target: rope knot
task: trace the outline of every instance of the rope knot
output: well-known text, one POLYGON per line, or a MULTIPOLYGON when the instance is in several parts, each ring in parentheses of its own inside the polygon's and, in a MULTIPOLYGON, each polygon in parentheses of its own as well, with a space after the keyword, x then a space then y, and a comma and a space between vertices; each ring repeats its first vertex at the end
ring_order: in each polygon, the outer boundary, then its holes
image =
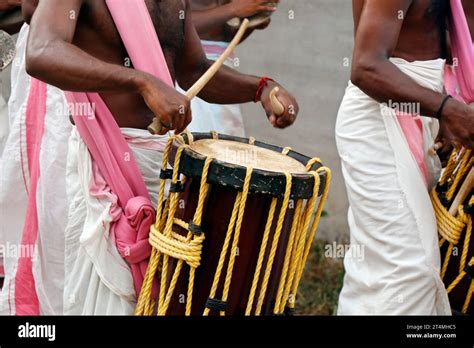
POLYGON ((175 232, 171 232, 171 235, 167 236, 157 229, 156 226, 152 226, 149 239, 149 243, 160 252, 163 254, 185 262, 192 268, 196 269, 200 266, 203 243, 205 238, 204 234, 195 237, 192 240, 175 232))

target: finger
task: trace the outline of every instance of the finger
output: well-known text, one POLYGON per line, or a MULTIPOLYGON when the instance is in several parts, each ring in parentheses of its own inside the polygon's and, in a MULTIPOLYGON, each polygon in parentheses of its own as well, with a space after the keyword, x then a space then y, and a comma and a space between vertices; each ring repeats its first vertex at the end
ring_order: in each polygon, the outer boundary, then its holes
POLYGON ((170 130, 172 126, 172 119, 169 114, 161 114, 163 115, 156 116, 159 120, 162 126, 162 128, 166 128, 169 132, 169 128, 170 130))
POLYGON ((257 7, 257 10, 260 12, 275 12, 277 9, 273 7, 269 6, 267 6, 261 5, 257 7))
POLYGON ((158 135, 164 135, 166 134, 171 130, 165 126, 162 125, 162 126, 159 132, 158 131, 158 135))
POLYGON ((177 127, 176 134, 179 134, 183 132, 191 122, 192 120, 192 114, 191 109, 187 109, 186 113, 185 115, 181 115, 182 123, 178 129, 177 127))
POLYGON ((294 115, 289 114, 285 114, 277 118, 276 124, 278 128, 286 128, 290 126, 294 123, 296 118, 295 119, 294 115))
POLYGON ((264 103, 262 102, 263 109, 264 109, 268 119, 272 125, 272 126, 276 126, 276 121, 278 117, 273 113, 272 107, 270 102, 266 102, 264 103))

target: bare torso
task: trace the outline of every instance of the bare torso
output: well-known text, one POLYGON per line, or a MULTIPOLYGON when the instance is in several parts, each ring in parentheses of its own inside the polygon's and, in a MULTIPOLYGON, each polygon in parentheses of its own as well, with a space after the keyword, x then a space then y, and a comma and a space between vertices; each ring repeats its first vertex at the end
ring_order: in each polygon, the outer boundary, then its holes
MULTIPOLYGON (((87 0, 81 11, 73 43, 86 52, 97 58, 109 63, 125 65, 127 60, 127 53, 112 19, 104 0, 87 0)), ((173 79, 175 79, 176 60, 184 46, 184 20, 179 20, 181 12, 185 10, 185 2, 181 0, 145 0, 162 46, 165 57, 173 79)), ((100 93, 102 97, 117 121, 120 127, 126 127, 146 129, 154 116, 152 112, 146 105, 142 97, 135 93, 115 93, 100 93)), ((147 54, 145 46, 143 54, 147 54)))
MULTIPOLYGON (((415 0, 411 6, 404 19, 397 46, 392 56, 405 59, 409 61, 437 59, 444 56, 442 39, 438 19, 439 14, 435 9, 434 5, 436 1, 444 1, 442 0, 415 0)), ((365 0, 353 0, 353 4, 355 28, 357 30, 365 0)), ((467 0, 468 2, 473 0, 467 0)))

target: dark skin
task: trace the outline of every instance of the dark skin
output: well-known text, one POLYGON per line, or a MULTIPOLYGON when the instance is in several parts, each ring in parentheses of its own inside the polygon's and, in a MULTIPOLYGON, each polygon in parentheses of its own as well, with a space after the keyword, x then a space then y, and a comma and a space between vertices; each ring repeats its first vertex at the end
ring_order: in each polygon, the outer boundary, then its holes
POLYGON ((0 11, 8 11, 16 8, 20 6, 21 6, 21 0, 0 0, 0 11))
MULTIPOLYGON (((20 8, 21 4, 21 0, 0 0, 0 12, 6 12, 10 15, 10 12, 14 12, 20 8)), ((1 18, 0 19, 0 30, 4 30, 6 32, 10 34, 14 34, 18 32, 23 24, 23 23, 20 18, 19 20, 15 22, 9 21, 9 23, 2 23, 1 18)))
MULTIPOLYGON (((26 57, 27 70, 30 75, 65 90, 87 92, 98 92, 116 119, 120 127, 146 129, 156 115, 168 128, 164 128, 163 134, 170 130, 183 131, 192 120, 192 116, 189 99, 149 74, 125 67, 127 54, 104 1, 100 0, 40 0, 32 17, 26 57)), ((159 37, 171 76, 185 89, 190 88, 209 67, 213 63, 206 59, 199 38, 193 25, 189 2, 180 0, 145 0, 159 37), (185 13, 184 20, 179 19, 181 13, 185 13)), ((224 66, 198 96, 211 103, 223 104, 244 103, 252 101, 256 93, 260 78, 242 74, 224 66)), ((284 128, 292 124, 296 118, 298 107, 295 98, 283 88, 277 96, 285 107, 285 113, 279 117, 272 113, 269 95, 271 90, 279 84, 271 82, 264 90, 260 99, 270 121, 275 127, 284 128)))
MULTIPOLYGON (((440 33, 433 18, 426 15, 428 9, 431 4, 431 0, 353 0, 354 15, 356 34, 356 38, 351 78, 352 82, 377 101, 387 103, 391 100, 400 103, 420 103, 422 116, 435 117, 445 96, 420 86, 389 61, 389 57, 399 57, 409 61, 438 59, 442 56, 440 33)), ((447 146, 453 143, 458 143, 470 148, 474 148, 474 109, 460 102, 451 99, 447 102, 440 119, 440 130, 439 139, 447 146)))
MULTIPOLYGON (((269 0, 190 0, 193 17, 193 22, 201 39, 208 40, 230 42, 237 31, 226 24, 229 20, 236 17, 241 18, 247 18, 263 12, 274 12, 276 9, 265 4, 269 0)), ((253 33, 254 29, 260 30, 265 29, 270 23, 270 19, 258 27, 253 29, 249 29, 244 36, 243 41, 253 33)))

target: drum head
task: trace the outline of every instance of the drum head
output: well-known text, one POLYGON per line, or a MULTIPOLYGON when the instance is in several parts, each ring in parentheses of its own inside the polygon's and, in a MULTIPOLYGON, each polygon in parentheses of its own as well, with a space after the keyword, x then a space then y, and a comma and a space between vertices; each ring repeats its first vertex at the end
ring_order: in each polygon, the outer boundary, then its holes
POLYGON ((0 72, 10 65, 15 55, 15 43, 11 36, 7 33, 1 30, 0 31, 0 72))
POLYGON ((283 155, 282 153, 244 143, 226 140, 202 139, 195 142, 189 147, 194 151, 207 157, 211 157, 217 160, 233 165, 237 165, 277 173, 288 172, 292 174, 307 174, 305 167, 302 163, 291 157, 283 155))
MULTIPOLYGON (((219 139, 213 139, 212 133, 193 133, 194 143, 184 149, 180 163, 180 173, 191 178, 201 177, 206 159, 210 157, 214 159, 209 169, 208 183, 227 187, 241 191, 244 185, 246 174, 249 167, 253 168, 250 186, 250 192, 270 195, 276 197, 282 197, 286 189, 286 173, 290 173, 292 177, 291 197, 297 199, 308 199, 314 195, 314 178, 305 168, 311 158, 290 150, 286 156, 282 154, 283 148, 255 141, 254 145, 250 145, 248 139, 223 135, 219 135, 219 139)), ((326 178, 326 172, 321 172, 319 176, 321 180, 319 195, 321 194, 326 178)), ((323 165, 317 161, 309 170, 314 172, 323 165)), ((172 166, 174 160, 174 153, 180 144, 176 143, 169 162, 172 166)))

